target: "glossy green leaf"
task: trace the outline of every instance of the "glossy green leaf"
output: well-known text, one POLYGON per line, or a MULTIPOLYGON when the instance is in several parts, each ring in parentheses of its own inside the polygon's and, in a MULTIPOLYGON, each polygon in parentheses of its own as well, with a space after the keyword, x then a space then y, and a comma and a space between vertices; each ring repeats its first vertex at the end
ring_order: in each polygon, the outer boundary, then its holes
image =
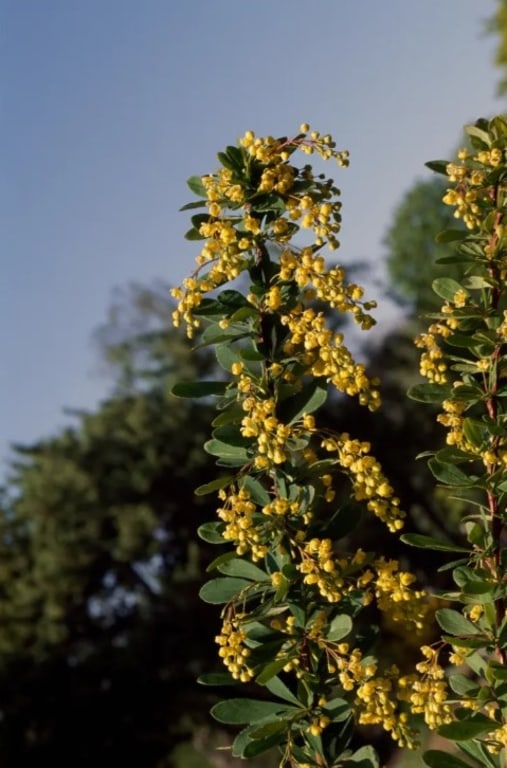
POLYGON ((323 711, 335 722, 342 722, 350 716, 351 712, 351 704, 342 698, 336 698, 327 702, 327 704, 323 706, 323 711))
POLYGON ((440 551, 469 553, 469 549, 439 540, 432 537, 420 534, 414 534, 409 533, 400 535, 401 541, 407 545, 423 549, 427 549, 440 551))
POLYGON ((278 726, 272 734, 266 738, 255 739, 254 734, 259 732, 259 725, 251 725, 244 729, 237 735, 232 744, 232 756, 245 758, 254 757, 268 751, 279 744, 283 733, 287 729, 287 724, 282 720, 277 722, 278 726))
POLYGON ((447 485, 460 487, 472 485, 474 484, 474 479, 465 473, 455 465, 438 461, 438 459, 434 458, 429 460, 428 465, 429 468, 434 477, 439 481, 447 485))
POLYGON ((362 747, 342 761, 340 761, 340 765, 343 768, 379 768, 380 765, 378 756, 373 747, 368 745, 362 747))
POLYGON ((280 716, 284 713, 297 713, 296 707, 287 707, 285 703, 243 698, 236 698, 218 702, 211 710, 211 714, 217 721, 228 724, 246 724, 255 723, 272 716, 280 716))
MULTIPOLYGON (((277 659, 265 665, 262 670, 256 678, 256 682, 260 685, 264 685, 268 687, 271 680, 276 678, 286 664, 286 659, 277 659)), ((273 693, 275 692, 270 688, 268 688, 273 693)))
POLYGON ((195 194, 201 197, 207 197, 206 189, 203 184, 201 176, 191 176, 187 181, 187 185, 190 189, 195 194))
POLYGON ((209 581, 202 586, 199 592, 200 598, 205 602, 211 604, 221 604, 226 603, 237 596, 244 589, 252 586, 252 582, 246 579, 225 577, 223 578, 217 578, 209 581))
POLYGON ((206 239, 198 230, 193 227, 188 230, 187 231, 184 236, 186 240, 193 241, 201 241, 206 239))
POLYGON ((466 230, 462 229, 447 229, 437 234, 435 239, 437 243, 447 243, 459 240, 463 240, 467 235, 466 230))
POLYGON ((437 173, 442 174, 447 176, 446 169, 450 162, 446 160, 437 160, 433 161, 429 161, 424 164, 431 170, 437 173))
POLYGON ((484 441, 486 426, 483 422, 468 417, 463 420, 463 429, 465 436, 472 446, 477 448, 481 447, 484 441))
POLYGON ((479 690, 479 686, 475 681, 460 673, 456 673, 449 676, 449 685, 453 692, 468 698, 474 697, 475 693, 479 690))
POLYGON ((490 147, 492 141, 491 137, 487 131, 479 127, 475 124, 465 125, 464 129, 467 134, 470 138, 479 139, 480 145, 474 144, 475 147, 481 149, 486 149, 490 147))
POLYGON ((474 624, 457 611, 445 608, 437 610, 435 616, 438 623, 443 631, 457 636, 464 635, 473 635, 478 633, 481 631, 474 624))
POLYGON ((205 207, 208 204, 206 200, 199 200, 201 201, 196 201, 188 203, 182 206, 179 210, 181 212, 194 209, 201 208, 205 207))
POLYGON ((206 542, 214 544, 224 544, 225 542, 223 538, 222 533, 225 527, 224 522, 208 522, 201 525, 197 530, 199 537, 206 542))
POLYGON ((216 439, 211 439, 204 444, 204 450, 211 455, 223 458, 228 458, 235 459, 242 462, 246 462, 248 459, 248 454, 246 448, 242 446, 237 446, 226 443, 216 439))
POLYGON ((433 289, 436 294, 445 300, 452 301, 455 295, 458 291, 465 290, 456 280, 446 277, 442 277, 434 280, 432 284, 433 289))
POLYGON ((199 496, 203 496, 212 493, 217 490, 219 490, 229 485, 234 479, 234 477, 230 475, 225 475, 227 476, 222 476, 214 480, 200 486, 194 491, 195 495, 199 496))
POLYGON ((488 733, 498 728, 498 723, 478 713, 470 715, 470 718, 442 725, 438 730, 439 735, 452 741, 466 741, 488 733))
POLYGON ((271 497, 260 481, 257 480, 250 475, 246 475, 243 479, 242 485, 250 494, 253 501, 262 506, 266 505, 271 501, 271 497))
POLYGON ((336 642, 347 636, 352 631, 353 623, 351 617, 346 614, 342 614, 335 617, 330 624, 326 636, 327 640, 334 642, 336 642))
POLYGON ((227 386, 227 382, 217 381, 204 381, 202 382, 180 382, 174 385, 171 392, 174 396, 184 398, 197 398, 206 397, 212 395, 223 395, 227 386))
POLYGON ((460 750, 466 755, 477 761, 482 768, 499 768, 499 763, 495 756, 488 752, 484 745, 477 741, 470 741, 468 742, 462 742, 458 745, 460 750))
POLYGON ((234 679, 229 672, 223 671, 225 672, 211 672, 203 674, 197 678, 197 682, 202 685, 209 686, 225 686, 236 685, 240 682, 234 679))
POLYGON ((257 566, 249 561, 238 558, 234 558, 222 563, 218 566, 218 570, 222 573, 228 576, 238 577, 250 580, 256 582, 270 580, 268 574, 257 566))
MULTIPOLYGON (((270 677, 262 683, 272 694, 296 706, 301 706, 300 702, 283 681, 276 675, 270 677)), ((260 675, 256 682, 260 682, 259 678, 261 677, 260 675)))
POLYGON ((229 344, 218 344, 215 349, 215 355, 220 366, 225 370, 229 372, 231 371, 233 365, 241 360, 238 349, 237 350, 229 344))
POLYGON ((470 764, 465 762, 450 752, 444 752, 440 750, 428 750, 423 753, 423 761, 431 768, 470 768, 470 764))
POLYGON ((408 397, 419 402, 430 403, 440 403, 448 396, 449 392, 448 386, 428 383, 422 383, 410 387, 407 393, 408 397))
POLYGON ((295 395, 283 401, 280 406, 280 418, 284 423, 291 424, 295 422, 305 414, 311 414, 319 408, 326 402, 328 394, 327 385, 317 379, 304 386, 302 390, 295 395))

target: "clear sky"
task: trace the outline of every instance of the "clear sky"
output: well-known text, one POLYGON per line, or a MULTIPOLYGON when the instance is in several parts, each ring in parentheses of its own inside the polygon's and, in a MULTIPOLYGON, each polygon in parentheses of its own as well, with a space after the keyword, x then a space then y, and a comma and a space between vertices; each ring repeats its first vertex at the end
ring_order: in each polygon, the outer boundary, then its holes
POLYGON ((416 178, 425 177, 424 161, 448 155, 456 147, 462 124, 506 109, 495 97, 494 38, 483 35, 484 22, 495 10, 494 0, 215 0, 5 0, 0 5, 0 352, 0 461, 5 460, 8 442, 26 443, 50 434, 69 421, 63 407, 91 407, 108 392, 108 382, 100 376, 90 334, 105 318, 113 289, 133 281, 150 283, 157 277, 177 284, 193 264, 194 247, 181 237, 187 228, 186 215, 177 211, 189 198, 185 178, 215 169, 215 152, 250 129, 260 134, 291 134, 305 120, 318 130, 332 133, 341 147, 351 150, 351 168, 331 171, 342 187, 344 224, 340 256, 347 262, 367 258, 374 267, 383 259, 382 239, 395 206, 416 178))

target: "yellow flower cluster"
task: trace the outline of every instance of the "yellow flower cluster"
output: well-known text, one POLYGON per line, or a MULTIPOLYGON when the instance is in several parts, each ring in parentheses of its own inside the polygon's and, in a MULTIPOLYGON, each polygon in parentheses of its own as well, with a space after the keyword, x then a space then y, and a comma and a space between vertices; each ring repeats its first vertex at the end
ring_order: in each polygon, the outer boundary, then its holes
POLYGON ((361 302, 365 290, 356 284, 345 284, 345 270, 341 267, 334 267, 328 270, 323 256, 315 254, 311 247, 306 247, 299 252, 287 247, 281 254, 279 279, 283 281, 294 280, 300 288, 311 286, 314 290, 314 297, 325 302, 331 307, 343 313, 351 313, 356 323, 360 325, 362 329, 367 330, 375 324, 374 319, 366 311, 376 307, 376 301, 361 302))
POLYGON ((245 647, 244 642, 247 637, 247 633, 242 629, 237 616, 231 619, 227 619, 223 622, 221 633, 215 637, 215 641, 220 647, 218 653, 233 678, 242 682, 248 682, 254 677, 254 673, 247 663, 247 660, 251 652, 249 648, 245 647))
POLYGON ((422 646, 421 651, 426 660, 416 665, 416 669, 420 676, 414 674, 401 677, 398 682, 400 691, 399 698, 408 702, 414 714, 423 714, 425 722, 432 731, 444 724, 452 721, 452 711, 450 706, 446 701, 448 697, 448 691, 445 679, 445 673, 438 661, 438 652, 429 646, 422 646))
POLYGON ((359 723, 365 725, 381 725, 401 747, 416 748, 418 744, 416 734, 408 724, 408 714, 399 711, 399 699, 397 685, 400 670, 394 665, 385 671, 383 675, 377 675, 377 664, 369 659, 363 659, 361 651, 357 648, 350 651, 347 643, 338 644, 336 651, 328 650, 332 660, 328 664, 330 672, 338 672, 339 681, 345 691, 356 691, 355 708, 359 723))
POLYGON ((475 156, 469 156, 466 150, 459 152, 459 158, 464 162, 460 163, 449 163, 446 168, 446 173, 450 181, 456 184, 455 188, 449 188, 443 198, 443 203, 455 207, 454 217, 462 219, 467 229, 474 229, 480 226, 482 217, 481 202, 488 197, 488 189, 484 186, 488 171, 497 166, 501 162, 503 154, 500 150, 494 149, 490 152, 481 151, 475 156))
POLYGON ((255 459, 256 468, 265 468, 273 464, 278 465, 284 463, 287 458, 286 447, 287 441, 292 435, 291 427, 280 422, 275 415, 276 403, 273 398, 259 399, 251 395, 242 400, 242 408, 246 413, 241 422, 241 432, 244 437, 255 437, 257 441, 257 448, 259 456, 255 459))
POLYGON ((421 354, 420 363, 420 373, 432 383, 443 384, 447 382, 447 365, 444 360, 444 355, 442 350, 437 341, 436 334, 444 335, 448 335, 446 331, 442 334, 443 327, 440 323, 437 329, 434 324, 429 328, 427 333, 422 333, 417 336, 414 343, 417 347, 426 350, 421 354))
POLYGON ((399 507, 399 500, 394 494, 393 489, 387 480, 377 459, 369 453, 371 448, 368 442, 351 439, 348 433, 344 433, 338 437, 330 437, 323 440, 322 445, 326 451, 337 453, 339 464, 347 473, 353 488, 354 498, 358 501, 366 501, 367 508, 381 520, 385 523, 390 531, 394 532, 402 528, 405 514, 399 507))
POLYGON ((254 524, 253 516, 257 508, 248 490, 244 488, 237 490, 232 485, 228 492, 224 489, 219 490, 219 498, 225 503, 217 509, 217 516, 227 524, 222 535, 225 540, 234 542, 237 554, 242 555, 250 551, 254 560, 262 559, 267 554, 268 548, 262 541, 262 530, 259 526, 254 524))
POLYGON ((329 539, 312 538, 305 546, 302 551, 302 562, 296 567, 304 575, 303 582, 309 585, 315 585, 322 597, 332 603, 339 602, 347 591, 350 591, 350 586, 346 589, 340 564, 335 557, 333 551, 333 542, 329 539))
MULTIPOLYGON (((291 237, 295 228, 311 229, 315 236, 314 247, 319 248, 327 242, 331 250, 339 246, 336 237, 340 228, 340 203, 330 199, 340 194, 331 179, 324 182, 313 176, 310 166, 305 166, 301 176, 311 187, 304 192, 294 192, 294 186, 300 172, 288 162, 293 149, 299 149, 308 154, 315 152, 325 159, 333 158, 342 166, 348 165, 348 153, 337 151, 331 137, 314 132, 303 131, 293 139, 276 139, 270 136, 257 138, 252 131, 247 131, 239 143, 245 173, 224 167, 214 173, 201 177, 209 217, 196 224, 197 235, 207 239, 196 260, 197 268, 192 276, 186 279, 181 287, 173 288, 171 293, 179 302, 173 314, 173 322, 177 327, 184 321, 189 337, 193 336, 200 323, 193 311, 202 304, 202 296, 235 279, 257 255, 258 244, 273 240, 281 244, 291 237), (282 202, 282 208, 278 219, 262 221, 262 214, 252 215, 252 202, 259 194, 276 193, 282 202), (256 174, 252 172, 251 164, 257 162, 256 174), (204 267, 206 271, 202 278, 197 275, 204 267)), ((351 309, 359 323, 373 323, 358 304, 351 309)), ((337 298, 337 306, 351 302, 344 294, 343 299, 337 298)))
POLYGON ((374 562, 373 566, 377 573, 374 583, 374 589, 377 606, 382 611, 389 615, 390 619, 395 622, 400 622, 411 628, 422 630, 430 607, 427 593, 423 590, 415 590, 410 587, 416 580, 415 576, 409 572, 399 571, 399 563, 395 560, 387 560, 380 558, 374 562))
POLYGON ((459 401, 447 399, 442 402, 444 413, 437 415, 437 421, 447 428, 446 441, 448 445, 453 445, 465 451, 470 451, 474 452, 473 446, 467 441, 463 431, 464 415, 466 403, 459 401))
POLYGON ((300 126, 300 134, 292 139, 276 139, 272 136, 262 137, 257 137, 253 131, 248 130, 240 140, 240 145, 246 149, 248 153, 259 161, 265 163, 279 156, 282 162, 286 162, 289 157, 289 150, 296 147, 306 154, 318 153, 325 160, 334 158, 340 167, 346 167, 349 163, 349 153, 345 151, 336 151, 336 146, 330 135, 321 136, 319 132, 310 130, 310 126, 305 123, 300 126))
POLYGON ((281 316, 281 322, 290 330, 290 337, 284 344, 284 352, 289 356, 303 353, 303 361, 307 368, 307 372, 317 377, 323 377, 337 389, 350 396, 358 396, 359 402, 373 411, 380 405, 380 394, 377 388, 378 380, 369 380, 364 365, 356 363, 347 347, 343 343, 343 335, 334 332, 326 326, 325 315, 310 308, 297 307, 289 314, 281 316))

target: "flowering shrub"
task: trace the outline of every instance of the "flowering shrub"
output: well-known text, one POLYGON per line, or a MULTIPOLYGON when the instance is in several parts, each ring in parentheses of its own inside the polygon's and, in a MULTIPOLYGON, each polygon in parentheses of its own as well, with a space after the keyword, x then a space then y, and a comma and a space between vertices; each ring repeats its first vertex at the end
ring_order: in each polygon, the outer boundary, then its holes
MULTIPOLYGON (((507 121, 500 117, 468 127, 472 150, 461 150, 455 163, 429 163, 450 180, 444 203, 452 206, 467 229, 442 233, 443 240, 456 240, 456 255, 445 259, 462 265, 462 282, 439 277, 433 288, 445 303, 416 343, 421 349, 421 373, 429 380, 411 389, 412 398, 441 405, 440 423, 447 429, 447 446, 430 457, 429 466, 437 481, 462 499, 468 512, 462 521, 469 541, 452 564, 455 592, 430 596, 400 564, 371 552, 346 550, 347 535, 360 523, 359 508, 381 520, 397 536, 406 516, 369 443, 346 433, 332 433, 318 416, 332 389, 374 411, 380 406, 379 385, 356 360, 332 320, 336 313, 347 314, 365 331, 372 327, 374 304, 340 266, 328 266, 322 251, 338 249, 341 212, 338 189, 329 177, 292 162, 299 152, 348 166, 348 154, 305 124, 294 138, 257 137, 251 130, 217 156, 222 167, 213 174, 189 179, 189 187, 200 199, 183 207, 195 210, 188 238, 202 243, 194 272, 172 293, 178 302, 173 319, 204 345, 212 345, 226 376, 220 381, 181 383, 173 391, 178 397, 216 397, 217 414, 206 450, 217 459, 220 475, 196 493, 218 493, 217 520, 198 529, 203 540, 223 547, 209 569, 217 574, 201 588, 201 599, 221 606, 222 628, 215 641, 226 671, 202 676, 202 684, 247 684, 259 695, 220 701, 211 712, 222 723, 245 726, 232 742, 232 755, 251 758, 277 745, 283 766, 341 766, 375 768, 379 761, 372 747, 350 748, 355 723, 381 726, 400 747, 416 748, 421 721, 455 743, 467 760, 432 749, 424 754, 429 767, 504 766, 507 741, 507 622, 505 604, 507 557, 501 543, 507 488, 506 376, 507 310, 507 231, 503 219, 507 201, 507 121), (421 637, 421 660, 410 674, 402 674, 396 665, 383 666, 375 655, 375 630, 365 631, 373 612, 421 634, 437 597, 443 601, 436 615, 443 637, 430 647, 421 637)), ((458 549, 427 536, 405 534, 406 545, 445 550, 458 549)))

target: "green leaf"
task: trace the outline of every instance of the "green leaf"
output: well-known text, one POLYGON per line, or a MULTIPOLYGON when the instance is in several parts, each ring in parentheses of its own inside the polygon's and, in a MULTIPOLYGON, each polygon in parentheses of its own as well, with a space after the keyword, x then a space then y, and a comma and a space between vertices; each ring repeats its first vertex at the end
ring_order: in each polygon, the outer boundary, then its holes
POLYGON ((423 761, 431 768, 470 768, 470 764, 465 762, 451 753, 438 750, 428 750, 423 753, 423 761))
POLYGON ((479 448, 481 447, 484 441, 484 434, 487 428, 484 423, 466 416, 463 422, 463 429, 465 436, 472 446, 479 448))
POLYGON ((437 243, 447 243, 455 241, 464 239, 467 235, 467 231, 463 229, 447 229, 437 234, 435 239, 437 243))
POLYGON ((332 718, 333 722, 343 722, 351 714, 351 704, 342 698, 336 698, 329 701, 324 705, 323 710, 326 714, 332 718))
POLYGON ((211 455, 226 459, 232 459, 237 460, 243 463, 248 460, 248 454, 246 448, 242 446, 237 446, 226 443, 216 439, 211 439, 204 444, 204 450, 211 455))
POLYGON ((223 686, 236 685, 240 682, 234 679, 229 672, 223 671, 225 672, 212 672, 203 674, 197 678, 197 682, 202 685, 209 686, 223 686))
POLYGON ((409 533, 401 535, 401 541, 407 545, 423 549, 427 549, 439 551, 456 552, 469 553, 470 550, 466 548, 439 540, 432 537, 420 534, 414 534, 409 533))
POLYGON ((474 478, 469 476, 460 469, 456 465, 442 462, 435 458, 429 460, 428 465, 429 468, 434 477, 439 481, 447 485, 460 487, 474 485, 474 478))
POLYGON ((498 763, 494 755, 491 755, 484 746, 484 745, 476 741, 472 741, 470 742, 463 742, 459 744, 459 749, 468 756, 478 761, 479 765, 483 768, 499 768, 498 763))
POLYGON ((250 493, 251 499, 261 506, 267 505, 271 499, 268 492, 260 482, 249 475, 245 475, 242 486, 250 493))
POLYGON ((489 148, 491 145, 491 137, 487 131, 482 129, 476 125, 471 124, 465 126, 464 129, 468 136, 478 139, 482 146, 473 145, 477 148, 489 148))
POLYGON ((429 161, 425 163, 426 167, 435 172, 440 174, 447 175, 446 170, 447 166, 449 165, 449 161, 445 160, 437 160, 433 161, 429 161))
POLYGON ((288 725, 285 719, 275 718, 270 717, 253 724, 242 730, 236 737, 232 745, 232 757, 248 758, 262 753, 284 741, 282 734, 288 729, 288 725), (262 738, 262 733, 268 733, 266 737, 262 738))
POLYGON ((265 701, 254 699, 238 698, 221 701, 212 707, 211 712, 212 716, 218 721, 227 724, 246 724, 255 723, 274 715, 280 716, 284 713, 297 713, 296 707, 290 707, 280 702, 265 701))
POLYGON ((196 201, 188 203, 181 207, 179 210, 181 212, 188 210, 190 210, 205 207, 208 203, 204 200, 199 200, 201 201, 196 201))
POLYGON ((327 640, 334 642, 336 642, 347 636, 352 631, 353 623, 351 617, 346 614, 342 614, 335 617, 330 624, 326 636, 327 640))
POLYGON ((449 387, 445 385, 441 385, 428 383, 423 383, 410 387, 407 393, 408 397, 419 402, 430 403, 440 403, 449 395, 449 387))
POLYGON ((204 381, 202 382, 180 382, 174 385, 171 392, 174 396, 184 398, 197 398, 206 397, 212 395, 223 395, 227 387, 227 383, 222 381, 204 381))
POLYGON ((379 759, 373 747, 369 746, 363 746, 351 755, 346 758, 343 762, 339 762, 342 768, 379 768, 379 759))
POLYGON ((445 300, 452 301, 455 295, 458 291, 465 290, 456 280, 446 277, 442 277, 434 280, 432 284, 433 289, 436 294, 445 300))
POLYGON ((201 176, 191 176, 187 181, 187 185, 192 192, 201 197, 207 197, 206 189, 203 184, 201 176))
POLYGON ((197 532, 200 538, 208 543, 217 544, 224 544, 225 542, 223 538, 222 533, 225 527, 224 523, 216 521, 217 522, 208 522, 203 524, 198 528, 197 532))
POLYGON ((245 579, 224 577, 226 578, 217 578, 209 581, 202 586, 199 592, 200 598, 205 602, 211 604, 221 604, 226 603, 237 596, 244 589, 252 586, 252 582, 245 579))
POLYGON ((256 582, 269 580, 269 577, 267 573, 252 563, 238 558, 234 558, 222 563, 218 566, 218 570, 222 573, 228 576, 238 577, 256 582))
POLYGON ((193 227, 186 232, 184 236, 186 240, 193 241, 199 241, 207 239, 198 231, 198 230, 193 227))
POLYGON ((453 691, 461 696, 464 696, 471 699, 479 689, 478 684, 474 681, 462 674, 457 673, 449 676, 449 686, 453 691))
POLYGON ((250 335, 249 331, 244 325, 242 326, 231 324, 227 329, 222 329, 219 325, 213 324, 205 329, 201 337, 201 346, 209 346, 215 344, 223 344, 229 341, 235 341, 246 337, 250 335))
MULTIPOLYGON (((273 694, 274 692, 269 686, 270 681, 274 679, 286 664, 287 659, 279 659, 274 661, 267 663, 256 678, 256 682, 260 685, 265 685, 273 694)), ((299 703, 296 698, 296 702, 299 703)))
POLYGON ((220 366, 225 370, 229 372, 231 371, 233 364, 239 362, 240 360, 239 350, 234 349, 230 344, 218 344, 215 349, 215 355, 220 366))
POLYGON ((439 735, 452 741, 467 741, 490 732, 498 728, 498 723, 478 713, 470 716, 471 718, 442 725, 438 730, 439 735))
POLYGON ((292 424, 304 415, 313 413, 326 402, 328 394, 327 384, 323 384, 321 380, 317 379, 304 386, 302 390, 295 395, 283 401, 280 405, 280 419, 287 424, 292 424))
POLYGON ((480 632, 480 629, 467 619, 460 613, 452 609, 445 608, 437 610, 435 616, 438 623, 443 631, 457 636, 464 635, 474 635, 480 632))
MULTIPOLYGON (((301 706, 301 704, 297 698, 289 689, 285 683, 277 676, 271 676, 266 681, 262 683, 272 694, 288 702, 297 706, 301 706)), ((259 679, 260 675, 256 682, 260 682, 259 679)))
POLYGON ((194 491, 195 495, 199 496, 203 496, 211 493, 215 491, 223 488, 229 485, 234 479, 234 477, 230 475, 225 475, 214 480, 208 483, 204 484, 200 486, 194 491))

